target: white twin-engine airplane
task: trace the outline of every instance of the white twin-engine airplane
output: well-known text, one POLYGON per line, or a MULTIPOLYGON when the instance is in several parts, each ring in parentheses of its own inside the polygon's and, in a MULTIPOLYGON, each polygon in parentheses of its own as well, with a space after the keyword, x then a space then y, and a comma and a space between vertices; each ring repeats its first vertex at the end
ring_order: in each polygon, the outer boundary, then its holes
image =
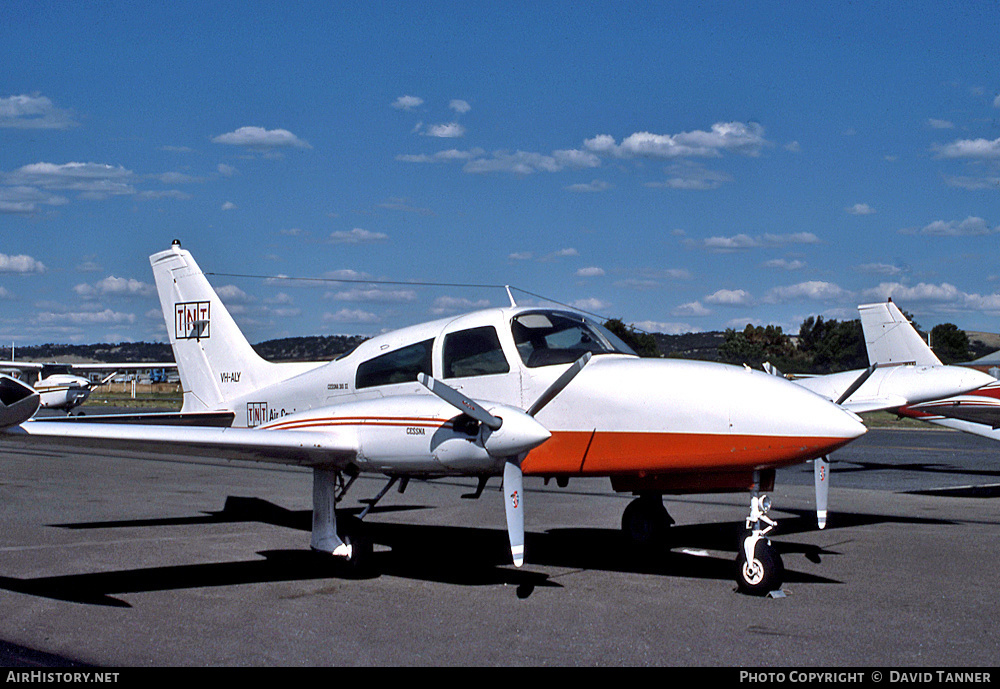
MULTIPOLYGON (((958 390, 978 393, 980 388, 995 389, 997 381, 992 376, 966 367, 943 365, 891 299, 887 302, 862 305, 858 307, 870 365, 868 369, 793 379, 796 383, 819 394, 849 410, 858 413, 881 410, 898 410, 913 405, 956 395, 958 390)), ((814 477, 816 493, 818 527, 822 529, 826 526, 830 470, 830 457, 824 456, 814 460, 814 477)))
POLYGON ((496 308, 418 325, 374 337, 335 361, 320 363, 269 363, 253 351, 188 251, 176 243, 150 258, 184 392, 182 419, 207 424, 223 419, 224 427, 28 420, 38 403, 34 391, 9 378, 0 380, 0 441, 173 454, 184 453, 305 466, 313 469, 312 549, 342 557, 352 568, 369 565, 372 550, 359 528, 339 533, 335 505, 360 472, 382 474, 389 479, 376 502, 398 481, 454 475, 479 477, 478 496, 489 477, 501 475, 512 559, 519 567, 524 559, 524 474, 564 480, 577 476, 608 476, 614 489, 638 494, 622 518, 625 533, 641 537, 670 524, 661 495, 752 490, 748 535, 738 549, 736 579, 740 590, 760 596, 779 587, 784 565, 766 535, 774 524, 765 514, 770 502, 757 491, 771 489, 777 468, 822 457, 862 435, 866 429, 856 414, 790 381, 744 367, 684 360, 640 359, 622 341, 590 319, 574 312, 534 307, 496 308))
POLYGON ((61 410, 68 413, 85 403, 95 389, 108 383, 121 371, 173 368, 174 363, 114 364, 75 364, 27 362, 10 360, 0 362, 0 372, 13 372, 17 378, 23 378, 25 374, 38 379, 31 385, 39 395, 39 408, 61 410), (73 371, 112 372, 98 381, 79 375, 73 371))

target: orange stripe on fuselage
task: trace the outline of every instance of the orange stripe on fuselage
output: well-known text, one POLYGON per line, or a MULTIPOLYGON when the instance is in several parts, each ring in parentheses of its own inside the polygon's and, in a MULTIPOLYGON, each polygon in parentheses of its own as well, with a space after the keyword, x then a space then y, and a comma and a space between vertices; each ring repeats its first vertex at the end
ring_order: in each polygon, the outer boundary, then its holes
POLYGON ((546 476, 563 474, 600 476, 627 473, 654 473, 692 471, 720 471, 771 468, 797 463, 823 455, 848 443, 850 439, 836 438, 640 432, 574 431, 554 431, 550 439, 529 453, 521 465, 525 474, 546 476))

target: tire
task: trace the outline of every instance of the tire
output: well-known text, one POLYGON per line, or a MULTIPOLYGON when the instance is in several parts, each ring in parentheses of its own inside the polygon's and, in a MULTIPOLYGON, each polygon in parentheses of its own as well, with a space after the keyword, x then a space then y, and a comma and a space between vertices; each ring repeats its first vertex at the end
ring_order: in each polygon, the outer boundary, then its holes
POLYGON ((673 522, 662 503, 659 499, 638 498, 629 503, 622 515, 622 531, 628 543, 633 546, 642 548, 651 546, 664 540, 669 527, 673 522))
POLYGON ((784 570, 783 563, 780 556, 770 543, 762 540, 757 544, 753 561, 748 564, 741 540, 739 550, 736 560, 736 577, 737 587, 740 592, 748 595, 763 596, 780 588, 783 582, 784 570))

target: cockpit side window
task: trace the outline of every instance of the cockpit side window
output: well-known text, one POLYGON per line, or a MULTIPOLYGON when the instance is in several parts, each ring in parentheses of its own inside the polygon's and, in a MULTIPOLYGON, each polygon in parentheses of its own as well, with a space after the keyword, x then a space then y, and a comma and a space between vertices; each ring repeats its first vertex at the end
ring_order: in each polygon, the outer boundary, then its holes
POLYGON ((445 378, 465 377, 509 373, 510 367, 503 353, 496 329, 491 325, 467 330, 450 333, 445 336, 443 350, 445 378))
POLYGON ((382 385, 411 382, 415 382, 419 373, 431 374, 431 355, 433 340, 431 339, 395 350, 361 363, 358 367, 356 378, 356 389, 382 385))
POLYGON ((512 331, 517 348, 526 366, 531 368, 571 362, 588 352, 596 354, 615 353, 635 355, 630 348, 598 325, 569 313, 539 312, 519 315, 512 320, 512 331))

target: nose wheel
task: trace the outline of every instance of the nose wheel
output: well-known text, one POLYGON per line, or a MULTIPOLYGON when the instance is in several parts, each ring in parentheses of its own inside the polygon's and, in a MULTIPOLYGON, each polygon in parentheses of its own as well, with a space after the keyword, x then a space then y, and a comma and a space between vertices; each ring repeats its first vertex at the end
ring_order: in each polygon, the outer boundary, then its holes
POLYGON ((778 524, 765 515, 770 508, 770 498, 755 495, 752 499, 750 513, 746 521, 746 526, 749 531, 740 545, 736 560, 736 577, 737 587, 740 592, 748 595, 763 596, 780 588, 783 582, 784 568, 780 555, 765 536, 778 524))

